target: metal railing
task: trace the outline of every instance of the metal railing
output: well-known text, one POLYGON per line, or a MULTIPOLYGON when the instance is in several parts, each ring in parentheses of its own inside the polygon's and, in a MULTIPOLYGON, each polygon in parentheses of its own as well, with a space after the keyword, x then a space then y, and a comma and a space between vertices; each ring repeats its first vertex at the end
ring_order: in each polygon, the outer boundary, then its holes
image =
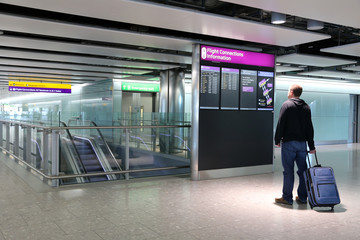
MULTIPOLYGON (((135 173, 159 171, 176 169, 189 168, 190 166, 188 141, 190 137, 189 130, 192 125, 151 126, 150 125, 140 126, 69 126, 49 127, 42 125, 31 124, 15 121, 8 121, 0 120, 0 148, 5 152, 24 165, 30 170, 39 175, 52 186, 59 186, 59 179, 66 179, 84 177, 102 176, 112 174, 124 174, 125 179, 129 179, 129 174, 135 173), (123 165, 118 164, 119 168, 113 171, 75 174, 65 174, 60 171, 60 147, 61 143, 60 139, 65 133, 71 136, 70 131, 85 130, 96 130, 98 136, 105 141, 105 148, 109 150, 111 158, 115 159, 115 162, 119 161, 123 165), (178 162, 185 164, 176 164, 176 166, 160 166, 130 169, 131 150, 142 155, 149 153, 161 155, 162 158, 165 155, 171 158, 183 160, 178 162), (149 142, 155 145, 151 148, 145 147, 142 148, 135 144, 131 145, 131 141, 139 141, 139 136, 133 137, 130 132, 134 129, 149 129, 151 134, 144 133, 144 138, 151 137, 151 141, 140 139, 142 143, 149 142), (159 145, 164 146, 164 142, 174 141, 173 137, 182 140, 181 147, 175 146, 171 151, 158 148, 159 145), (119 147, 125 149, 125 154, 120 159, 115 156, 108 145, 107 141, 111 141, 113 150, 119 147), (42 158, 40 164, 32 152, 40 146, 42 158), (171 129, 178 129, 187 132, 180 137, 174 135, 171 129), (101 133, 105 130, 112 130, 112 135, 101 133), (39 140, 35 142, 39 145, 34 147, 33 138, 39 140), (158 132, 166 130, 166 135, 158 132)), ((167 147, 172 144, 166 143, 167 147)))
MULTIPOLYGON (((10 152, 6 150, 1 147, 3 151, 11 155, 15 158, 20 162, 25 165, 29 168, 34 171, 41 176, 47 179, 52 180, 64 179, 81 177, 102 176, 109 175, 109 172, 90 173, 78 174, 56 175, 58 176, 48 175, 44 174, 43 172, 38 169, 37 169, 18 157, 15 156, 10 152)), ((190 166, 188 165, 185 165, 181 166, 172 167, 152 168, 142 169, 132 170, 128 170, 112 171, 111 174, 118 174, 135 173, 142 172, 168 170, 184 168, 188 168, 190 166)))

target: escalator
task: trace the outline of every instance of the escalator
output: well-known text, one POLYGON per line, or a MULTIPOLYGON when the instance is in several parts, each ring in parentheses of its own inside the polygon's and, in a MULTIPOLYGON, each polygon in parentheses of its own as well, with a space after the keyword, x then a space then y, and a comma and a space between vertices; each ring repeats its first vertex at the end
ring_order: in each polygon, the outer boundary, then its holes
MULTIPOLYGON (((110 174, 110 172, 113 171, 121 170, 121 168, 111 151, 101 133, 99 132, 97 136, 80 136, 79 134, 73 135, 67 129, 61 139, 61 151, 60 172, 64 174, 100 173, 109 172, 109 173, 109 175, 83 177, 79 177, 75 179, 62 180, 60 184, 67 184, 91 182, 95 182, 122 179, 121 175, 110 174)), ((63 126, 67 127, 66 123, 60 122, 63 126)))
MULTIPOLYGON (((103 167, 94 149, 90 140, 85 138, 81 138, 76 136, 74 136, 74 143, 85 171, 86 173, 105 172, 103 167)), ((89 177, 89 181, 92 182, 103 181, 110 180, 108 176, 92 176, 94 177, 89 177)))

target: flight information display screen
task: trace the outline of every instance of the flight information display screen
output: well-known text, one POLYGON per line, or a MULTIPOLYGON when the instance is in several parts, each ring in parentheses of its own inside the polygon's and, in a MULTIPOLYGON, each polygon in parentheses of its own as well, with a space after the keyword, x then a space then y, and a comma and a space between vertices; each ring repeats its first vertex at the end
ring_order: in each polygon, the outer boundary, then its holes
POLYGON ((274 72, 272 72, 258 71, 258 94, 257 92, 258 98, 258 110, 273 110, 274 106, 274 72))
MULTIPOLYGON (((196 47, 199 51, 195 56, 199 56, 199 62, 195 58, 193 64, 194 71, 193 79, 197 85, 194 89, 193 106, 198 108, 193 113, 195 117, 192 123, 198 135, 193 138, 196 142, 198 154, 197 165, 197 171, 224 170, 216 172, 217 176, 227 176, 232 174, 237 175, 238 171, 229 171, 227 169, 249 167, 261 167, 258 169, 269 169, 263 171, 271 171, 273 160, 273 135, 275 70, 275 55, 271 54, 232 49, 214 46, 202 45, 196 47)), ((207 172, 202 176, 211 176, 207 172)), ((245 169, 238 172, 245 172, 249 169, 245 169)), ((252 172, 251 168, 248 173, 252 172)))
POLYGON ((200 109, 219 109, 219 102, 220 90, 219 92, 220 84, 220 67, 206 66, 201 66, 200 83, 200 109))
POLYGON ((239 106, 239 69, 227 68, 222 68, 221 71, 222 71, 221 76, 221 103, 220 108, 226 110, 238 110, 239 106))
POLYGON ((240 106, 240 110, 256 110, 257 108, 257 71, 251 70, 241 70, 241 81, 240 106))

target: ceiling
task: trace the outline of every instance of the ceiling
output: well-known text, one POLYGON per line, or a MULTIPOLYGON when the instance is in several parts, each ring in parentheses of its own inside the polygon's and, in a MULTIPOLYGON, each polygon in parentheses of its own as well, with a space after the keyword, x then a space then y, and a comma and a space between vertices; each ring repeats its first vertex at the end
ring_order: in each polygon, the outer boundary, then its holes
POLYGON ((360 8, 360 1, 356 0, 346 0, 346 2, 341 1, 329 0, 303 0, 299 1, 279 0, 223 0, 223 2, 227 2, 247 6, 254 7, 268 11, 283 13, 304 18, 322 21, 356 28, 360 28, 360 16, 358 12, 360 8))
POLYGON ((103 1, 93 0, 0 0, 0 89, 7 90, 8 81, 16 79, 29 81, 64 82, 77 85, 110 78, 118 78, 150 80, 158 76, 160 71, 175 68, 182 68, 187 72, 191 72, 192 44, 199 43, 269 53, 277 55, 278 74, 324 77, 345 80, 358 81, 356 74, 360 69, 356 67, 359 61, 359 33, 360 17, 357 13, 360 8, 360 1, 350 0, 351 4, 327 0, 309 1, 264 0, 260 1, 242 0, 186 0, 182 1, 166 0, 142 1, 112 0, 103 1), (287 22, 282 25, 271 25, 271 10, 287 14, 287 22), (316 31, 306 30, 307 19, 324 21, 324 29, 316 31))

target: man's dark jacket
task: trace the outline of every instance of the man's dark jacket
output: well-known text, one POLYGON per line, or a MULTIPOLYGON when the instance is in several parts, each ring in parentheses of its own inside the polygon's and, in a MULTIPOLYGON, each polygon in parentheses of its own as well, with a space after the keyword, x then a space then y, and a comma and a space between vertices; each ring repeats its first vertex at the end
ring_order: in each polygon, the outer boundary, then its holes
POLYGON ((281 108, 278 122, 275 135, 275 143, 277 146, 281 142, 294 141, 307 141, 310 150, 315 150, 314 141, 314 131, 311 119, 311 111, 309 106, 302 99, 296 98, 291 98, 284 102, 281 108))

